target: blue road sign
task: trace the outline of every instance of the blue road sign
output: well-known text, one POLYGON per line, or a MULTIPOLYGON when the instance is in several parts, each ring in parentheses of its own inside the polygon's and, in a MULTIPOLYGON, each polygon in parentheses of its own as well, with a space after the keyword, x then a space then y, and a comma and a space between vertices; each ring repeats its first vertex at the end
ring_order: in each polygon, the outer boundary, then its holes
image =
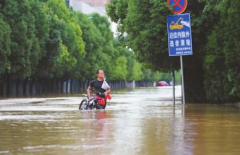
POLYGON ((169 56, 176 56, 191 55, 193 54, 192 45, 191 25, 190 15, 191 14, 180 14, 178 15, 168 16, 167 20, 168 24, 167 23, 168 35, 168 42, 169 52, 169 56))

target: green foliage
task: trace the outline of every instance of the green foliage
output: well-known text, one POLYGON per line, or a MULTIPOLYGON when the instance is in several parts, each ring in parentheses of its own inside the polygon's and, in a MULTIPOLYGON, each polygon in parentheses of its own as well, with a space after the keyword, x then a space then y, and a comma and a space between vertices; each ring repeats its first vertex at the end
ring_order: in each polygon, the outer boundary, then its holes
POLYGON ((31 54, 31 65, 33 69, 33 71, 31 75, 32 76, 38 73, 38 68, 39 62, 42 58, 42 57, 46 56, 46 43, 47 39, 45 39, 49 37, 49 32, 50 28, 48 22, 48 17, 47 13, 48 9, 44 4, 39 2, 40 1, 31 1, 31 13, 33 14, 35 21, 34 20, 35 30, 34 34, 35 32, 34 49, 31 51, 33 51, 31 54))
MULTIPOLYGON (((127 80, 131 81, 148 80, 154 81, 158 74, 154 74, 150 69, 146 69, 143 65, 135 60, 135 53, 132 52, 124 45, 120 41, 113 38, 113 34, 110 29, 110 24, 107 18, 95 13, 94 14, 86 15, 68 8, 63 0, 16 0, 6 1, 0 1, 0 81, 8 79, 15 80, 31 78, 34 80, 42 80, 63 79, 71 78, 81 80, 91 79, 95 78, 97 69, 104 69, 109 80, 127 80), (144 74, 147 70, 148 74, 144 74)), ((124 14, 119 15, 124 17, 124 14)))
POLYGON ((88 16, 93 23, 99 31, 101 36, 101 42, 98 42, 98 44, 101 48, 101 49, 96 55, 96 59, 95 64, 97 61, 98 66, 104 70, 105 70, 106 74, 110 76, 110 72, 114 69, 112 69, 112 65, 110 60, 115 60, 117 59, 113 59, 114 53, 115 51, 113 45, 113 34, 110 29, 110 24, 107 19, 106 17, 102 17, 98 14, 94 13, 88 16))
POLYGON ((142 65, 133 59, 132 58, 129 62, 128 60, 128 66, 127 64, 128 68, 128 78, 127 76, 128 81, 132 81, 134 80, 138 81, 142 80, 144 76, 141 68, 142 66, 142 65))
POLYGON ((9 26, 3 19, 1 13, 0 15, 0 75, 10 71, 10 63, 8 59, 8 57, 10 54, 10 34, 11 30, 9 26))
POLYGON ((33 48, 34 42, 34 37, 35 39, 34 32, 35 28, 33 22, 34 24, 34 18, 30 11, 31 11, 31 9, 29 1, 5 1, 5 4, 3 8, 1 8, 1 12, 3 15, 4 19, 6 22, 11 28, 11 37, 10 35, 11 42, 10 47, 11 53, 9 57, 8 56, 10 63, 11 61, 11 67, 10 74, 11 74, 16 78, 25 78, 31 75, 32 70, 31 69, 31 52, 33 48))
POLYGON ((235 101, 240 98, 240 70, 238 66, 240 65, 240 46, 239 35, 240 29, 238 25, 240 21, 238 17, 240 13, 239 9, 240 5, 240 1, 223 1, 223 0, 216 3, 215 8, 216 11, 219 12, 220 16, 219 20, 213 30, 211 34, 208 38, 207 50, 205 58, 205 89, 207 93, 207 97, 209 101, 216 102, 220 102, 235 101))
MULTIPOLYGON (((49 10, 53 15, 54 19, 52 21, 53 27, 51 27, 52 32, 58 34, 59 34, 58 39, 53 46, 54 49, 50 49, 49 53, 50 52, 55 49, 59 49, 54 53, 57 54, 57 59, 53 59, 56 66, 54 68, 52 74, 53 72, 54 77, 60 78, 66 76, 73 68, 84 52, 84 45, 81 35, 82 37, 82 31, 78 23, 77 24, 77 19, 76 14, 68 9, 64 1, 58 0, 51 0, 47 1, 47 3, 48 8, 49 6, 49 10), (62 55, 63 55, 68 58, 63 58, 62 55), (59 23, 58 26, 54 24, 59 23), (60 71, 63 73, 59 74, 59 72, 60 71), (55 31, 59 31, 60 32, 55 32, 55 31), (55 47, 57 46, 58 48, 55 47), (66 60, 61 60, 64 59, 66 60)), ((49 38, 55 40, 54 35, 49 38)))
MULTIPOLYGON (((160 71, 169 72, 173 70, 179 70, 180 64, 178 57, 169 57, 168 54, 167 30, 166 25, 168 16, 172 14, 165 0, 144 0, 140 1, 136 0, 111 0, 107 6, 107 12, 111 19, 118 23, 121 29, 119 29, 120 37, 125 36, 124 40, 127 45, 132 48, 139 61, 144 63, 151 68, 160 71)), ((193 0, 188 2, 187 12, 191 13, 194 56, 184 57, 184 66, 187 102, 205 102, 206 98, 204 90, 204 69, 203 65, 205 49, 207 42, 207 37, 216 23, 215 19, 219 19, 218 15, 212 6, 216 6, 216 2, 212 1, 206 2, 206 0, 193 0)))
POLYGON ((108 16, 110 16, 111 20, 115 22, 116 23, 118 23, 118 25, 117 29, 119 33, 118 34, 118 38, 119 36, 120 40, 124 40, 124 35, 125 31, 124 26, 124 21, 126 17, 128 8, 128 1, 126 0, 110 0, 106 6, 106 8, 108 16))
POLYGON ((153 1, 145 0, 141 1, 134 0, 130 0, 128 4, 129 9, 126 18, 124 22, 125 23, 124 27, 128 35, 128 39, 129 45, 134 51, 139 61, 146 63, 155 69, 163 71, 168 71, 169 68, 175 69, 179 69, 179 60, 175 57, 169 57, 168 54, 167 32, 166 25, 167 21, 166 16, 170 15, 170 11, 167 6, 166 1, 153 1))
POLYGON ((176 84, 181 84, 181 73, 182 72, 178 71, 176 72, 175 73, 175 80, 176 84))
POLYGON ((95 77, 97 68, 100 68, 100 63, 96 63, 100 60, 96 58, 99 57, 101 57, 101 53, 103 52, 102 43, 104 39, 101 34, 101 33, 98 28, 97 28, 89 17, 79 12, 76 14, 78 22, 83 32, 83 33, 82 37, 84 42, 85 47, 85 51, 84 55, 80 58, 79 59, 77 64, 75 67, 74 72, 75 76, 79 79, 83 78, 82 74, 84 75, 86 79, 92 79, 95 77))
POLYGON ((119 28, 120 36, 124 36, 125 31, 127 33, 126 44, 133 49, 136 56, 139 61, 146 63, 153 68, 157 70, 166 71, 170 68, 175 69, 179 69, 179 60, 175 57, 169 57, 168 55, 166 22, 167 22, 166 16, 172 14, 167 5, 166 1, 162 0, 142 0, 144 1, 132 0, 127 1, 125 0, 118 1, 114 0, 111 0, 107 6, 107 11, 112 20, 119 23, 119 28))
POLYGON ((126 57, 122 56, 121 56, 119 57, 118 57, 113 65, 114 65, 114 68, 112 74, 112 79, 121 80, 126 80, 127 76, 127 61, 126 57))
MULTIPOLYGON (((184 57, 184 65, 186 96, 188 102, 203 102, 207 101, 214 102, 219 102, 238 101, 240 98, 240 71, 239 67, 240 53, 239 55, 240 48, 239 35, 240 29, 238 25, 239 21, 239 13, 240 1, 222 0, 192 0, 188 2, 188 7, 186 11, 191 14, 193 42, 194 56, 184 57)), ((107 6, 107 12, 111 19, 117 23, 119 28, 120 37, 123 37, 126 44, 133 49, 139 61, 143 62, 153 69, 165 71, 169 72, 173 69, 179 69, 179 62, 177 59, 168 57, 167 50, 166 16, 171 15, 170 11, 166 5, 166 1, 162 0, 144 0, 140 1, 136 0, 110 0, 107 6)), ((143 70, 143 74, 149 74, 147 70, 143 70)), ((160 77, 164 77, 164 73, 160 73, 160 77)), ((179 71, 178 73, 178 81, 180 81, 179 71)), ((145 79, 149 79, 146 75, 145 79)))

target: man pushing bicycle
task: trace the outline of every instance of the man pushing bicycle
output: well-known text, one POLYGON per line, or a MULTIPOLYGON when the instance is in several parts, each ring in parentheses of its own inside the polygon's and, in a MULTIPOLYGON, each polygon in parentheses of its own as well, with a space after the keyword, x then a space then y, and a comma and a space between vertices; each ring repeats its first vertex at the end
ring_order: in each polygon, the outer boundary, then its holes
POLYGON ((95 80, 91 81, 89 86, 87 90, 88 99, 91 99, 91 91, 95 92, 94 96, 93 96, 97 102, 96 107, 98 109, 105 109, 106 105, 106 101, 107 99, 111 99, 110 95, 111 89, 106 80, 105 79, 104 75, 104 71, 100 69, 98 70, 97 71, 97 78, 95 80))

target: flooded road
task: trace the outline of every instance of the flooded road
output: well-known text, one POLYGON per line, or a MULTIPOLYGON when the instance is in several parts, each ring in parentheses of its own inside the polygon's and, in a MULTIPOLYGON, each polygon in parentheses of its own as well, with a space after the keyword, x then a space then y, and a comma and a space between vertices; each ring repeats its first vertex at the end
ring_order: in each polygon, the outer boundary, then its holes
MULTIPOLYGON (((172 106, 171 95, 171 87, 163 88, 144 88, 126 91, 113 92, 112 99, 108 104, 106 110, 82 111, 77 110, 83 95, 68 97, 17 99, 0 100, 0 154, 14 154, 21 155, 32 154, 36 155, 47 154, 51 155, 60 154, 79 154, 90 155, 94 154, 113 155, 204 155, 240 155, 240 108, 236 106, 225 105, 195 104, 186 105, 184 112, 179 100, 175 108, 172 106)), ((177 88, 176 96, 180 97, 180 88, 177 88)))

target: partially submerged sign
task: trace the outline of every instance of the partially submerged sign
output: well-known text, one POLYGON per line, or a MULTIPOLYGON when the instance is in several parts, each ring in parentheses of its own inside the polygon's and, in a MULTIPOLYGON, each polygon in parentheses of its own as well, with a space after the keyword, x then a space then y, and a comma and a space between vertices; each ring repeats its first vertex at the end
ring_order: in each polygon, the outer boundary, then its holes
POLYGON ((192 45, 191 24, 190 15, 190 14, 182 14, 178 15, 168 16, 167 20, 168 22, 167 26, 168 28, 168 38, 169 56, 176 56, 191 55, 193 54, 192 45))

